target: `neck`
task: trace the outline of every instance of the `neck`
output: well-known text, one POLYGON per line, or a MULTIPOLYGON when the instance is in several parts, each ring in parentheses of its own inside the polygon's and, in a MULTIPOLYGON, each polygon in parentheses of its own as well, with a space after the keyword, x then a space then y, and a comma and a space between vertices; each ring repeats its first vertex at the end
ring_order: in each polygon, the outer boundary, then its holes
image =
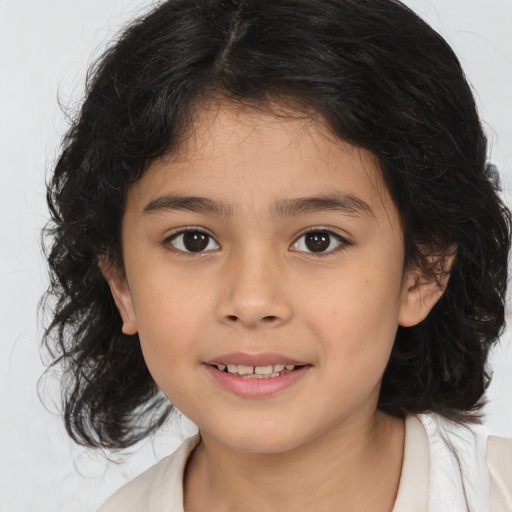
POLYGON ((350 425, 324 435, 285 453, 249 453, 234 451, 218 442, 207 434, 202 432, 202 441, 191 456, 186 470, 184 490, 186 512, 205 510, 229 512, 243 509, 247 511, 318 510, 328 511, 369 510, 376 512, 388 512, 392 510, 399 484, 403 455, 404 432, 403 421, 378 412, 368 421, 356 420, 350 425))

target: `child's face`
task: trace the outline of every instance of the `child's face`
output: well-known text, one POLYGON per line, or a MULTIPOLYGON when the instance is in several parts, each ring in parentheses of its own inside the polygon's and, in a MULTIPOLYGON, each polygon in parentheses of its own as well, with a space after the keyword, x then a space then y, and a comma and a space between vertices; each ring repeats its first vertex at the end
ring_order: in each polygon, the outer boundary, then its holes
POLYGON ((197 122, 197 131, 172 159, 156 161, 129 191, 123 223, 123 247, 127 284, 121 273, 106 273, 124 321, 124 332, 138 332, 145 359, 154 379, 169 399, 207 434, 230 447, 241 450, 277 452, 287 450, 374 417, 382 375, 387 363, 399 323, 410 325, 424 318, 413 275, 404 274, 403 238, 398 215, 371 154, 339 141, 312 122, 270 116, 226 105, 203 112, 197 122), (300 363, 303 368, 265 379, 228 375, 211 363, 253 366, 300 363))

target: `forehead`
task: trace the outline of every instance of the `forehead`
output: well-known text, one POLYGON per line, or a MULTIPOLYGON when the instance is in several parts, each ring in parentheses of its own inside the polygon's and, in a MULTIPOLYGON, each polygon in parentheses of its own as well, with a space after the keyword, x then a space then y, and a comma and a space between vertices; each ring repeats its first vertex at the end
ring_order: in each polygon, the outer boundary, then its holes
POLYGON ((331 196, 339 193, 356 198, 369 205, 372 213, 388 215, 394 207, 382 178, 376 158, 369 152, 337 138, 330 132, 317 116, 298 113, 285 108, 276 107, 272 113, 225 102, 216 102, 198 110, 188 135, 176 150, 152 162, 142 178, 129 189, 127 205, 141 211, 148 203, 165 194, 180 194, 214 198, 228 206, 231 212, 244 214, 259 208, 266 209, 280 200, 312 196, 331 196))

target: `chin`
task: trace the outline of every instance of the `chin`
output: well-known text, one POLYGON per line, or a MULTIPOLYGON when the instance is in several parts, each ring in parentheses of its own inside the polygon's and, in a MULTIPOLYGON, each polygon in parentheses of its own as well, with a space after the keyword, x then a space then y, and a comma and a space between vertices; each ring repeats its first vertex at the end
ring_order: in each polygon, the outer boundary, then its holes
POLYGON ((298 447, 298 444, 289 439, 284 440, 282 439, 253 439, 247 440, 235 440, 228 445, 232 450, 242 453, 253 454, 279 454, 289 452, 298 447))
POLYGON ((298 431, 292 428, 281 425, 281 428, 275 425, 253 425, 252 428, 245 425, 238 425, 235 429, 231 424, 229 430, 221 433, 211 433, 217 440, 225 446, 237 452, 246 453, 276 454, 291 451, 306 442, 306 439, 302 439, 296 435, 291 434, 298 431))

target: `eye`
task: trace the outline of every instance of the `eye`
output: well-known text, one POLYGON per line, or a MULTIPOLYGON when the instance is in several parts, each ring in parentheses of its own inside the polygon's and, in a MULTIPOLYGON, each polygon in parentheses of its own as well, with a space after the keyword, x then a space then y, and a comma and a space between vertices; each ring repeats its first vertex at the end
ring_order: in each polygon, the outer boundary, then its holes
POLYGON ((332 253, 343 248, 349 244, 349 242, 339 235, 327 230, 312 230, 303 234, 296 240, 292 246, 292 249, 296 251, 314 253, 332 253))
POLYGON ((208 234, 204 231, 193 229, 189 229, 177 233, 171 236, 166 242, 172 245, 176 250, 187 253, 198 253, 218 249, 220 248, 219 244, 208 234))

